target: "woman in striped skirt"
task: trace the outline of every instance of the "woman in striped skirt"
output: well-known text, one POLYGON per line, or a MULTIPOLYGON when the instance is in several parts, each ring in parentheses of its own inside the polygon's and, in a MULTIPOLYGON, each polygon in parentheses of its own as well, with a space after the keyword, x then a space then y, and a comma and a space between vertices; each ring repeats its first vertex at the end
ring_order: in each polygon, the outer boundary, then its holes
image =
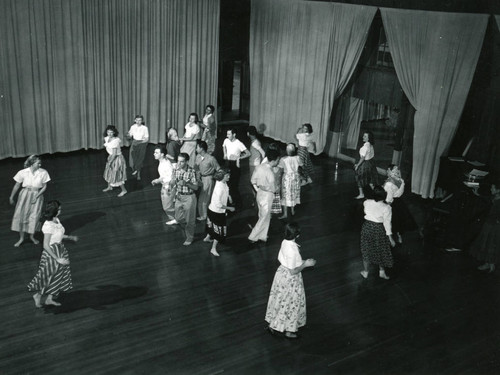
POLYGON ((68 239, 77 242, 79 237, 65 235, 65 229, 60 222, 58 218, 61 211, 61 203, 55 200, 48 203, 43 216, 45 223, 43 224, 42 231, 44 235, 43 250, 38 270, 35 276, 28 285, 28 290, 35 293, 33 296, 36 308, 42 307, 42 296, 46 296, 45 305, 49 305, 60 306, 61 304, 52 298, 57 298, 59 292, 72 289, 72 284, 69 255, 62 241, 64 239, 68 239))
POLYGON ((359 193, 354 199, 364 199, 365 195, 363 189, 367 186, 373 187, 373 186, 378 184, 378 174, 376 166, 373 159, 375 155, 374 146, 374 140, 372 132, 364 132, 362 138, 364 145, 359 149, 360 158, 358 162, 354 164, 356 182, 357 182, 359 193))
POLYGON ((368 270, 369 264, 374 264, 379 266, 379 277, 385 279, 389 279, 385 272, 385 268, 393 266, 393 259, 390 246, 395 247, 395 242, 392 236, 391 225, 391 219, 392 213, 391 206, 385 203, 386 193, 383 187, 376 185, 373 190, 373 199, 369 199, 363 202, 364 204, 365 221, 362 226, 361 235, 361 250, 364 268, 361 274, 365 280, 368 276, 368 270))
POLYGON ((124 196, 127 192, 125 185, 125 181, 127 180, 126 171, 126 163, 121 151, 121 140, 118 136, 118 131, 114 125, 108 125, 105 132, 104 145, 108 154, 109 154, 104 173, 104 178, 108 185, 103 191, 104 192, 111 191, 115 187, 120 187, 121 191, 118 195, 118 197, 124 196))
POLYGON ((31 241, 36 245, 40 242, 34 238, 34 232, 40 230, 39 220, 41 215, 44 200, 43 195, 50 177, 47 171, 41 168, 42 163, 40 157, 36 155, 31 155, 24 163, 25 168, 21 170, 14 176, 15 184, 12 190, 9 200, 11 205, 14 205, 14 197, 22 185, 22 188, 19 194, 11 226, 11 230, 19 232, 19 239, 14 246, 19 247, 24 240, 25 233, 29 233, 31 241))

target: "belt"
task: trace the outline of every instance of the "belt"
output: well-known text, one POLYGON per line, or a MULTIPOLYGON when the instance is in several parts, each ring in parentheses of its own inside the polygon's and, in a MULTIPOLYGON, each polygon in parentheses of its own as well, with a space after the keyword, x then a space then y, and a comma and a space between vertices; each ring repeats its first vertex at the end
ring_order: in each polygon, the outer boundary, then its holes
POLYGON ((185 193, 181 192, 178 192, 179 195, 190 195, 195 194, 193 192, 185 193))
POLYGON ((39 191, 40 189, 41 188, 29 187, 23 187, 23 189, 24 189, 32 191, 39 191))

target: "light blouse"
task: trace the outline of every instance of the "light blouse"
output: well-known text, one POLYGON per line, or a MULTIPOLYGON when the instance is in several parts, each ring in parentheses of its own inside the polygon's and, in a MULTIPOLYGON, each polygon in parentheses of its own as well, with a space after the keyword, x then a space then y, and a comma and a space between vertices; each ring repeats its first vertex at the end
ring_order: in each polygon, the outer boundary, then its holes
POLYGON ((45 234, 51 234, 50 240, 49 241, 49 245, 62 242, 64 234, 65 234, 65 229, 62 225, 57 217, 56 217, 51 221, 46 220, 42 227, 42 232, 45 234))
POLYGON ((311 137, 312 138, 310 133, 297 133, 296 136, 299 146, 309 148, 310 145, 312 141, 311 137))
POLYGON ((301 161, 299 156, 288 156, 281 158, 278 166, 284 170, 284 174, 294 174, 298 173, 298 169, 300 165, 302 165, 301 161))
POLYGON ((387 192, 387 196, 385 200, 388 203, 392 203, 394 199, 394 198, 398 198, 402 196, 404 192, 405 185, 404 180, 401 180, 401 184, 399 188, 393 182, 388 180, 389 181, 386 181, 383 187, 386 192, 387 192))
POLYGON ((117 148, 116 155, 120 155, 122 154, 121 149, 121 139, 116 137, 115 137, 110 140, 110 139, 109 135, 104 138, 105 142, 104 145, 108 154, 111 155, 113 154, 113 150, 117 148))
POLYGON ((22 188, 32 188, 39 189, 43 187, 47 182, 51 180, 49 174, 45 169, 41 168, 37 169, 34 173, 31 171, 30 166, 17 172, 13 179, 18 183, 22 183, 22 188))
POLYGON ((372 159, 375 155, 374 149, 372 145, 369 142, 365 142, 363 146, 360 148, 359 153, 361 157, 364 157, 364 160, 368 160, 372 159))
POLYGON ((199 133, 200 131, 200 127, 196 124, 195 123, 191 125, 190 126, 190 122, 185 125, 185 129, 184 138, 190 138, 199 133))
POLYGON ((159 164, 158 168, 159 178, 161 182, 163 187, 168 188, 168 186, 172 178, 174 169, 172 164, 168 159, 164 158, 163 158, 159 160, 159 164))
POLYGON ((365 215, 364 218, 369 221, 377 223, 383 223, 387 236, 392 234, 391 220, 392 216, 392 210, 391 206, 387 204, 382 201, 377 202, 374 200, 368 199, 363 202, 365 215))
POLYGON ((229 188, 227 184, 220 181, 216 181, 213 193, 212 194, 211 200, 208 208, 213 212, 218 213, 225 213, 226 209, 221 206, 227 206, 227 203, 229 195, 229 188))
POLYGON ((249 158, 249 165, 252 166, 256 166, 260 164, 262 160, 265 156, 265 152, 262 148, 261 143, 258 139, 256 139, 251 143, 250 152, 251 154, 249 158))
POLYGON ((299 245, 295 241, 291 240, 283 240, 281 246, 278 256, 278 260, 280 264, 287 268, 291 270, 298 267, 302 265, 303 261, 299 249, 299 245))
POLYGON ((130 129, 129 132, 129 136, 138 141, 144 141, 148 139, 149 139, 149 133, 148 129, 145 125, 141 125, 133 124, 130 129))

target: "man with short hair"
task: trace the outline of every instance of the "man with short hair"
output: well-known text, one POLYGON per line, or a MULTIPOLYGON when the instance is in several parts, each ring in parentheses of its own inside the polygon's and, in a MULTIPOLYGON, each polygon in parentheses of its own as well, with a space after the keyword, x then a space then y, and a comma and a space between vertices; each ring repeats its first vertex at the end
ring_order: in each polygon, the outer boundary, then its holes
POLYGON ((223 145, 224 158, 226 165, 231 170, 231 178, 228 183, 230 194, 236 206, 239 206, 241 202, 239 191, 239 183, 241 172, 240 167, 240 160, 250 157, 250 153, 244 144, 236 138, 236 130, 233 128, 227 131, 227 138, 224 140, 223 145))
POLYGON ((152 185, 160 184, 162 185, 161 192, 161 200, 163 209, 167 216, 169 222, 173 220, 175 221, 174 211, 175 203, 175 195, 170 191, 169 193, 169 185, 172 178, 174 169, 172 164, 169 159, 166 158, 166 152, 165 148, 161 146, 157 146, 154 151, 154 158, 159 161, 158 170, 159 178, 152 180, 152 185))
POLYGON ((194 169, 188 165, 189 155, 185 153, 178 154, 177 167, 174 171, 173 177, 170 183, 169 189, 171 192, 174 188, 176 193, 175 208, 175 219, 167 222, 168 225, 179 224, 184 232, 186 239, 183 245, 188 247, 193 242, 195 229, 196 211, 196 197, 195 192, 199 186, 194 169))
POLYGON ((201 221, 207 219, 207 207, 208 207, 215 183, 213 177, 216 171, 220 169, 219 163, 217 161, 213 156, 208 153, 208 146, 206 142, 199 140, 196 147, 196 159, 194 168, 198 176, 198 180, 201 181, 201 189, 199 190, 198 201, 198 215, 197 220, 201 221))
POLYGON ((256 167, 251 179, 251 182, 257 192, 256 198, 259 214, 259 218, 248 238, 251 243, 254 243, 260 240, 261 241, 266 242, 271 216, 271 208, 274 197, 274 194, 278 187, 278 185, 275 180, 275 175, 273 171, 273 167, 276 167, 279 161, 279 152, 276 150, 269 150, 266 155, 269 162, 261 164, 256 167))

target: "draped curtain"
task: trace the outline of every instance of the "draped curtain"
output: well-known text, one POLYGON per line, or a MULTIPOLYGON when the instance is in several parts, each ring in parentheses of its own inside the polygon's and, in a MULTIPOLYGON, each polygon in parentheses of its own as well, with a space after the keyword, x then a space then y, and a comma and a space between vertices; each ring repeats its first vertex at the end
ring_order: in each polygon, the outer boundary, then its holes
POLYGON ((265 124, 270 137, 286 142, 294 140, 294 135, 299 126, 304 123, 311 123, 313 127, 313 137, 317 145, 317 152, 322 152, 326 141, 329 122, 334 100, 342 93, 355 69, 366 40, 368 31, 377 8, 373 7, 321 2, 306 2, 275 0, 252 0, 250 26, 250 50, 251 90, 250 121, 253 125, 265 124))
POLYGON ((345 134, 345 147, 351 149, 356 149, 359 143, 359 135, 362 121, 366 110, 365 105, 366 104, 364 100, 353 97, 349 98, 350 103, 348 115, 345 121, 347 124, 345 134))
POLYGON ((457 127, 469 90, 479 56, 488 20, 489 15, 447 13, 381 8, 382 18, 396 72, 405 93, 416 110, 414 121, 413 161, 412 178, 412 192, 426 198, 434 196, 434 186, 437 178, 440 158, 447 150, 457 127))
POLYGON ((3 19, 1 24, 0 63, 1 106, 4 136, 0 138, 0 158, 102 147, 102 134, 107 124, 115 124, 123 137, 137 114, 143 114, 150 133, 150 142, 164 142, 167 127, 183 128, 190 112, 202 112, 206 104, 216 104, 218 59, 219 0, 1 0, 3 19))

